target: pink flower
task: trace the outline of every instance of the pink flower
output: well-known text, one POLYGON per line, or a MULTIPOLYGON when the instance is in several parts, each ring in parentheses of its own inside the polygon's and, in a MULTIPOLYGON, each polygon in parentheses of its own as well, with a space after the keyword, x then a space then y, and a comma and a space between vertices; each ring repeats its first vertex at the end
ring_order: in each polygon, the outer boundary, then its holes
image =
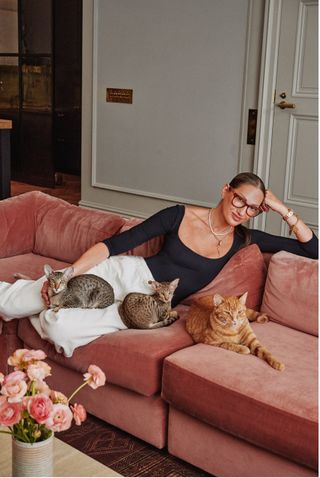
POLYGON ((41 361, 37 361, 34 363, 30 364, 27 368, 27 374, 31 381, 32 380, 42 380, 46 377, 50 375, 51 367, 45 362, 41 361))
POLYGON ((21 414, 22 410, 21 403, 10 403, 4 398, 6 397, 0 397, 0 425, 5 426, 12 426, 18 423, 21 419, 21 414))
POLYGON ((35 380, 34 383, 34 388, 36 392, 36 393, 40 393, 50 396, 50 389, 46 382, 45 382, 41 380, 35 380))
POLYGON ((68 403, 68 399, 63 393, 56 391, 51 390, 50 397, 54 404, 58 403, 62 403, 67 405, 68 403))
POLYGON ((104 385, 106 381, 106 377, 104 373, 98 366, 94 365, 90 365, 88 368, 88 372, 84 374, 84 379, 89 382, 88 383, 88 384, 91 388, 96 389, 99 387, 104 385))
POLYGON ((21 369, 25 368, 28 364, 28 363, 33 361, 42 360, 46 358, 46 354, 41 350, 18 349, 14 352, 14 354, 8 358, 8 364, 15 367, 15 369, 21 369))
POLYGON ((31 417, 33 418, 40 424, 44 423, 48 418, 51 412, 52 412, 53 406, 52 402, 48 396, 42 393, 36 395, 31 397, 28 401, 27 405, 27 409, 31 417))
POLYGON ((11 373, 4 378, 1 390, 1 394, 8 398, 8 402, 13 403, 20 402, 27 391, 27 384, 24 379, 25 379, 26 375, 23 371, 16 371, 11 373))
POLYGON ((4 374, 2 373, 0 373, 0 385, 3 383, 4 379, 4 374))
POLYGON ((85 421, 87 417, 87 414, 85 408, 80 404, 75 403, 74 406, 70 405, 70 407, 73 413, 73 417, 77 426, 81 425, 81 423, 85 421))
POLYGON ((58 432, 66 430, 70 428, 73 416, 71 411, 69 407, 64 404, 59 403, 53 405, 53 408, 48 418, 45 423, 46 427, 54 432, 58 432))

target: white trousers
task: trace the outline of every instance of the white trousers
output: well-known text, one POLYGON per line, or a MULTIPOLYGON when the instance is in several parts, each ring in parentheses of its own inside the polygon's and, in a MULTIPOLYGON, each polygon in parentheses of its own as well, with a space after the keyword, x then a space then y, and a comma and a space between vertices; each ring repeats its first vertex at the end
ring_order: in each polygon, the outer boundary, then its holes
POLYGON ((87 272, 101 277, 109 282, 114 289, 115 303, 104 309, 82 309, 78 308, 68 309, 61 309, 56 313, 50 309, 44 309, 44 304, 41 297, 41 289, 46 277, 42 277, 36 281, 19 279, 13 284, 0 281, 0 316, 7 321, 17 318, 30 317, 30 321, 40 336, 54 344, 57 352, 63 352, 66 357, 72 356, 74 349, 90 342, 102 335, 127 328, 122 321, 118 312, 118 304, 130 292, 153 293, 147 281, 154 279, 143 257, 125 256, 113 256, 94 267, 87 272))

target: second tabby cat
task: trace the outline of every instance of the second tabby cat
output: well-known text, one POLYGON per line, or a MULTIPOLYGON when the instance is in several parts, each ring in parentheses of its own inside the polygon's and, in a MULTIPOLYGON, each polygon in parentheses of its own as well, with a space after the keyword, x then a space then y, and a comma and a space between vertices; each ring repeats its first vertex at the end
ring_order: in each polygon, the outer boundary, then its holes
POLYGON ((278 360, 259 342, 248 321, 266 322, 268 319, 266 315, 246 308, 245 304, 247 296, 247 292, 239 298, 235 296, 226 297, 216 294, 212 298, 204 297, 191 307, 186 322, 186 328, 196 343, 203 343, 219 347, 242 354, 253 354, 265 361, 273 368, 280 371, 284 370, 285 366, 278 360))
POLYGON ((171 310, 171 301, 175 290, 180 280, 176 279, 171 282, 166 282, 148 281, 149 285, 153 288, 154 292, 152 295, 141 293, 128 293, 119 307, 119 313, 122 320, 128 328, 139 329, 155 329, 169 325, 178 319, 178 313, 171 310))

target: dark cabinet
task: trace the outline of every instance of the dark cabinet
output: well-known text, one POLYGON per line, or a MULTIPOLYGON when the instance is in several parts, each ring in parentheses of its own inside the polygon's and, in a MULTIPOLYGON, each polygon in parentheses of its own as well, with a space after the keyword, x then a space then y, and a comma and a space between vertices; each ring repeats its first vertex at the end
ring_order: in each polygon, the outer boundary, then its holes
POLYGON ((0 31, 0 43, 2 50, 0 54, 0 117, 13 120, 12 141, 12 179, 45 186, 53 186, 56 172, 80 174, 81 166, 81 68, 82 46, 82 0, 5 0, 0 0, 0 13, 10 26, 6 30, 6 39, 0 31))

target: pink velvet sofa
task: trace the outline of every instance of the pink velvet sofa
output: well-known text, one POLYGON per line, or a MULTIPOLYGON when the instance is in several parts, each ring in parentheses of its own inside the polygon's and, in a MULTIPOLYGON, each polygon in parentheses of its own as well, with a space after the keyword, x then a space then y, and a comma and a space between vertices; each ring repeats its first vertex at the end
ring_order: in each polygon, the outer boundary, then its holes
MULTIPOLYGON (((53 370, 50 385, 68 394, 82 380, 81 375, 90 363, 98 364, 106 373, 108 384, 93 395, 84 388, 77 399, 94 415, 160 448, 167 446, 170 453, 203 469, 216 476, 317 476, 317 292, 317 261, 282 252, 266 258, 254 244, 236 254, 211 284, 178 306, 181 318, 171 326, 153 331, 139 330, 125 330, 103 336, 76 350, 70 359, 56 352, 53 345, 41 339, 27 318, 5 322, 0 319, 0 371, 7 372, 7 357, 17 348, 43 349, 53 370), (185 320, 190 303, 200 297, 218 292, 222 294, 240 294, 249 291, 248 306, 267 312, 272 320, 266 324, 252 324, 257 336, 286 366, 285 372, 278 372, 256 357, 244 356, 202 344, 195 345, 185 329, 185 320)), ((33 192, 0 201, 0 280, 12 282, 15 271, 37 278, 43 275, 43 263, 48 263, 54 268, 62 268, 71 263, 90 246, 102 239, 132 227, 138 220, 128 220, 114 214, 80 208, 39 192, 33 192)), ((160 236, 128 253, 147 256, 155 253, 163 243, 160 236)))

